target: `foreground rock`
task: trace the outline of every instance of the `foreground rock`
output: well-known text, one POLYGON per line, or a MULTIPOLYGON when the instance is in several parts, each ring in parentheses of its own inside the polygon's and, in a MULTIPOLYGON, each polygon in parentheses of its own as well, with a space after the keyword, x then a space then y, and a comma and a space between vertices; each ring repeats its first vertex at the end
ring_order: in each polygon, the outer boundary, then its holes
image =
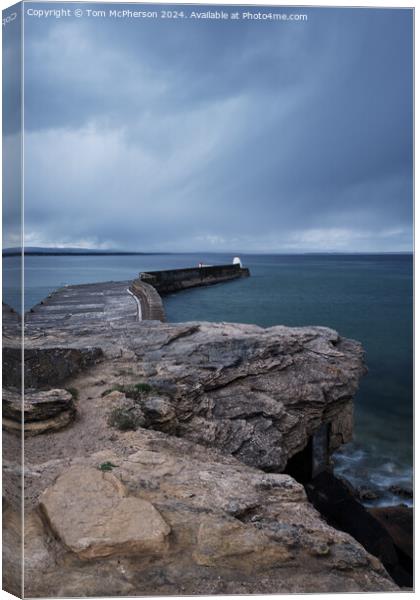
POLYGON ((118 454, 111 448, 73 459, 52 460, 36 465, 27 463, 27 480, 34 499, 27 499, 25 526, 27 552, 25 556, 26 593, 31 596, 149 595, 372 591, 397 589, 378 560, 367 553, 353 538, 328 526, 307 500, 303 487, 287 475, 265 473, 211 450, 156 432, 139 430, 135 432, 119 433, 113 445, 119 448, 118 454), (39 518, 38 498, 44 517, 39 518))
POLYGON ((68 548, 77 554, 81 558, 95 558, 121 554, 160 554, 166 549, 166 537, 170 532, 170 528, 150 502, 133 497, 128 497, 125 488, 117 478, 109 473, 93 469, 75 468, 62 474, 54 485, 43 493, 40 500, 40 506, 51 528, 68 548))
POLYGON ((26 389, 23 404, 21 396, 17 391, 4 388, 2 393, 3 401, 3 428, 12 432, 20 432, 23 424, 24 435, 35 435, 49 431, 59 430, 67 426, 74 420, 76 413, 75 404, 71 393, 63 389, 54 389, 47 391, 26 389))

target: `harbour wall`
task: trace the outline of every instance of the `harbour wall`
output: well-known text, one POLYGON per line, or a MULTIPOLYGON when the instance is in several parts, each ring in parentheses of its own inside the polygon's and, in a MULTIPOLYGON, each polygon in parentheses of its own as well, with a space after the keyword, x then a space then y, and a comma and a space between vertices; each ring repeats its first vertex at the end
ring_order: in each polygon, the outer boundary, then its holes
POLYGON ((142 283, 146 283, 152 286, 158 293, 163 295, 190 288, 210 285, 250 276, 249 269, 241 267, 238 263, 226 265, 206 266, 182 269, 168 270, 148 272, 141 273, 139 278, 142 283))

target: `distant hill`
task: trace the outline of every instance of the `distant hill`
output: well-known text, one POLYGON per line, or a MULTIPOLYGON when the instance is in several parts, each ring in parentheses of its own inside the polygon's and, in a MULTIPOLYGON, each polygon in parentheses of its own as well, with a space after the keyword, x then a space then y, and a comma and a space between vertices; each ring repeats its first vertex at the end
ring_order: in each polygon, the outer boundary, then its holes
MULTIPOLYGON (((78 255, 82 256, 101 255, 161 255, 168 254, 170 253, 154 252, 141 252, 135 251, 113 250, 86 249, 84 248, 66 248, 32 247, 25 247, 24 252, 25 255, 43 256, 48 255, 56 256, 58 255, 65 256, 78 255)), ((18 246, 14 248, 7 248, 3 249, 3 256, 18 256, 21 254, 21 250, 18 246)))

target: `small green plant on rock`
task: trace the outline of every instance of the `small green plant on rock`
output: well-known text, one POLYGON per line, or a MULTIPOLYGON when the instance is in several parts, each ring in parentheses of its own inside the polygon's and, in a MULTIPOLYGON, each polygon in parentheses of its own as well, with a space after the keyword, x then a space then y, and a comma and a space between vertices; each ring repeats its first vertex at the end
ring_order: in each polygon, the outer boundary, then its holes
POLYGON ((73 399, 74 400, 78 400, 79 396, 79 391, 75 388, 73 387, 69 387, 71 388, 66 388, 66 391, 70 393, 73 399))
POLYGON ((127 386, 131 388, 130 392, 131 391, 133 391, 138 394, 149 394, 152 390, 152 386, 146 383, 138 383, 131 386, 127 386))
POLYGON ((141 383, 127 385, 117 384, 106 390, 102 393, 102 397, 106 396, 114 391, 118 391, 124 393, 128 397, 137 400, 141 399, 141 397, 150 393, 154 389, 150 385, 146 383, 140 382, 141 383))
POLYGON ((118 467, 118 465, 115 465, 111 462, 108 461, 103 463, 99 466, 99 470, 103 471, 104 472, 112 471, 112 469, 118 467))

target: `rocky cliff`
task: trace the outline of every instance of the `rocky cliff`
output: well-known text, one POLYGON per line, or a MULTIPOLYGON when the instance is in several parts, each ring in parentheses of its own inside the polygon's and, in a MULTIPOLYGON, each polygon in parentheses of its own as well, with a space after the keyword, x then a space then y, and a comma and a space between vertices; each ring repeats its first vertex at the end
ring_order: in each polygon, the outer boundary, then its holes
MULTIPOLYGON (((397 589, 378 560, 367 553, 353 538, 328 526, 308 501, 303 487, 283 472, 292 457, 302 451, 322 424, 329 424, 328 452, 351 437, 352 399, 364 369, 361 345, 345 339, 330 329, 317 327, 264 329, 249 325, 197 323, 173 324, 86 319, 80 327, 65 321, 50 327, 28 318, 26 346, 32 357, 32 406, 23 407, 37 427, 25 441, 25 594, 33 597, 58 596, 376 591, 397 589), (72 358, 73 370, 60 368, 64 350, 72 358), (60 426, 63 411, 72 418, 60 426), (49 426, 40 432, 44 413, 49 426), (55 411, 51 404, 55 396, 60 402, 55 411), (59 419, 57 428, 52 427, 53 418, 59 419)), ((8 422, 5 476, 6 513, 4 546, 7 589, 17 589, 17 575, 13 566, 19 543, 18 492, 17 488, 19 440, 8 422)), ((13 337, 8 335, 5 357, 13 363, 13 337)), ((14 397, 8 393, 8 420, 15 418, 14 397)))

